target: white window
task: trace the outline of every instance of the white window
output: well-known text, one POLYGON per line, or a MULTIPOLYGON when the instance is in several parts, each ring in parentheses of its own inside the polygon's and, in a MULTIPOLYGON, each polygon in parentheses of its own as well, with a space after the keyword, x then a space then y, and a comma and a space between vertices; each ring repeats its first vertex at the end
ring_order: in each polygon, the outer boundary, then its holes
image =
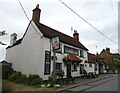
POLYGON ((82 50, 80 50, 80 57, 83 57, 84 59, 84 51, 82 50))
POLYGON ((92 67, 92 65, 93 64, 89 63, 89 67, 92 67))

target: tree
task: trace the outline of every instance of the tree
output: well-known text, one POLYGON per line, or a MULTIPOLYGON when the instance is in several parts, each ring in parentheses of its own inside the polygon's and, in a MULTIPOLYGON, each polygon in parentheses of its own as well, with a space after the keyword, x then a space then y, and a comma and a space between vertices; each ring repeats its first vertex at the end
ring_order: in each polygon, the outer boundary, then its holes
POLYGON ((0 36, 7 35, 6 30, 2 31, 0 31, 0 36))
POLYGON ((113 63, 119 70, 120 68, 120 60, 116 59, 115 59, 113 63))
MULTIPOLYGON (((8 35, 7 34, 5 29, 4 31, 0 31, 0 36, 8 35)), ((1 41, 0 42, 1 45, 7 45, 1 41)))
POLYGON ((120 60, 116 59, 113 59, 113 65, 117 68, 118 72, 119 74, 120 72, 120 60))

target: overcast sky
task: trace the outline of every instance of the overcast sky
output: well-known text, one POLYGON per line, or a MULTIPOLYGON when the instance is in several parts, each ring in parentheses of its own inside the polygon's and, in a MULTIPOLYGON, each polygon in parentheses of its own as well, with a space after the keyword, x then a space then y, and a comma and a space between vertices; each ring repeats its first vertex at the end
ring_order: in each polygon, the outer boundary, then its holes
MULTIPOLYGON (((30 20, 31 20, 32 16, 32 11, 36 6, 36 4, 39 4, 41 9, 40 22, 59 31, 68 35, 73 36, 73 32, 71 31, 71 27, 73 27, 73 29, 78 31, 80 36, 80 42, 90 50, 88 51, 95 54, 97 50, 99 54, 103 48, 110 47, 112 52, 114 53, 118 51, 118 46, 103 36, 85 22, 72 12, 66 7, 58 0, 21 0, 21 2, 30 20)), ((117 27, 118 17, 118 1, 120 0, 61 0, 69 6, 81 16, 94 26, 103 33, 110 38, 115 42, 118 43, 118 31, 117 27)), ((8 45, 4 46, 0 45, 0 60, 6 59, 5 58, 5 50, 6 48, 9 44, 10 39, 10 35, 14 32, 18 34, 18 39, 20 39, 23 35, 29 23, 29 22, 22 10, 18 2, 18 0, 0 0, 0 31, 5 30, 8 34, 5 36, 0 37, 1 41, 7 44, 8 45)))

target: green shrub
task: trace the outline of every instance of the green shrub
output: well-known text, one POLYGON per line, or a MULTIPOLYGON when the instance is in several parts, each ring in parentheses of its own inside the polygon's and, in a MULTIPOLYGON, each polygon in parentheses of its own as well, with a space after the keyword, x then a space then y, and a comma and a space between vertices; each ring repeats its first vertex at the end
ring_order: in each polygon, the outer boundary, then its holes
POLYGON ((39 85, 43 84, 43 79, 40 77, 36 78, 31 82, 31 85, 39 85))
POLYGON ((14 81, 19 78, 22 74, 21 72, 13 72, 10 76, 9 74, 8 80, 13 81, 14 81))
POLYGON ((64 75, 64 71, 63 70, 59 70, 58 72, 57 70, 57 75, 59 76, 63 76, 64 75))
POLYGON ((9 93, 11 90, 12 89, 8 87, 4 87, 3 89, 2 87, 2 92, 0 93, 9 93))
POLYGON ((49 76, 48 79, 48 81, 52 81, 53 80, 53 76, 49 76))
POLYGON ((37 78, 39 78, 39 75, 33 74, 34 75, 29 74, 28 80, 31 81, 32 81, 37 78))
POLYGON ((9 80, 12 81, 13 81, 18 84, 25 84, 30 85, 39 86, 44 83, 43 79, 38 75, 35 74, 31 75, 30 73, 28 77, 20 72, 15 72, 13 73, 9 76, 9 80))
POLYGON ((50 87, 53 87, 55 85, 55 81, 53 80, 48 83, 50 83, 50 87))
POLYGON ((55 81, 53 80, 53 76, 49 76, 48 79, 48 85, 49 83, 51 88, 52 87, 55 85, 55 81))
POLYGON ((19 78, 15 80, 15 83, 20 84, 18 83, 27 84, 28 82, 28 80, 26 75, 22 74, 19 78))

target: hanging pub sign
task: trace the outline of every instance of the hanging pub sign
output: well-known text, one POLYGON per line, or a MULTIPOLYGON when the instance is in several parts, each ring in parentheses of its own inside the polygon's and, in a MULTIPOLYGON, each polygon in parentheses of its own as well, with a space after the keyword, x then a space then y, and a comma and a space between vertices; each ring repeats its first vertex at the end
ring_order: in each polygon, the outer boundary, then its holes
POLYGON ((53 37, 52 40, 52 46, 53 50, 58 50, 60 47, 59 36, 55 36, 57 37, 53 37))
POLYGON ((45 51, 45 62, 44 73, 45 75, 49 75, 50 74, 50 70, 51 60, 51 52, 49 51, 45 51))

